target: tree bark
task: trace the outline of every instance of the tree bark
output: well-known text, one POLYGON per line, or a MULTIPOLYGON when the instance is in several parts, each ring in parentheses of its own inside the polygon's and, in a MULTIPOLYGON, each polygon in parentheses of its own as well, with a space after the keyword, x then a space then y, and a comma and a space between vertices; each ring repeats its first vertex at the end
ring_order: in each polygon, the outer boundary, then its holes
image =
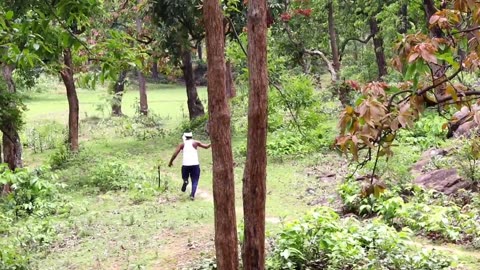
POLYGON ((158 64, 158 60, 157 58, 153 58, 152 66, 151 68, 152 78, 157 81, 160 79, 159 75, 158 64))
POLYGON ((401 24, 400 22, 399 33, 402 34, 406 34, 409 28, 408 13, 408 4, 402 4, 401 7, 400 12, 401 24))
MULTIPOLYGON (((140 108, 139 110, 140 114, 144 115, 148 115, 148 108, 147 93, 145 76, 141 70, 138 70, 138 82, 139 86, 140 104, 140 108)), ((142 20, 139 16, 136 19, 136 26, 137 34, 141 35, 142 29, 142 20)), ((143 0, 137 0, 137 4, 141 4, 143 0)))
POLYGON ((337 74, 339 73, 340 67, 340 58, 338 45, 337 38, 337 33, 336 33, 334 17, 333 2, 332 0, 329 0, 327 5, 328 11, 328 25, 330 41, 331 48, 332 54, 333 67, 337 74))
POLYGON ((441 29, 436 25, 432 27, 430 27, 429 21, 431 16, 438 10, 435 6, 435 1, 433 0, 423 0, 424 11, 425 15, 427 29, 430 29, 430 32, 433 37, 440 38, 444 35, 441 29))
POLYGON ((379 35, 378 22, 376 18, 371 16, 370 21, 370 27, 371 33, 373 36, 373 40, 375 53, 376 57, 376 61, 378 69, 378 79, 381 80, 383 76, 387 75, 387 66, 385 58, 384 50, 383 45, 383 40, 381 36, 379 35))
MULTIPOLYGON (((3 156, 4 162, 8 164, 8 167, 12 170, 23 167, 22 156, 23 151, 22 146, 18 132, 18 128, 14 123, 10 122, 5 124, 0 128, 3 134, 2 145, 3 143, 3 156)), ((2 75, 6 83, 7 87, 7 91, 10 93, 16 93, 16 87, 12 76, 14 68, 13 66, 4 64, 2 67, 2 75)), ((6 186, 5 188, 9 190, 6 186)))
POLYGON ((235 270, 239 268, 238 259, 238 245, 236 224, 235 203, 234 173, 233 168, 233 157, 231 145, 231 138, 230 125, 231 119, 226 91, 226 68, 224 54, 225 52, 223 38, 223 13, 218 0, 205 0, 203 7, 205 28, 206 32, 208 71, 208 92, 209 128, 212 145, 213 173, 213 184, 215 227, 215 240, 216 254, 218 269, 223 270, 235 270))
POLYGON ((236 90, 233 78, 233 75, 230 61, 227 61, 226 64, 226 89, 227 97, 230 99, 236 96, 236 90))
POLYGON ((243 182, 243 198, 245 226, 244 233, 245 240, 243 248, 243 265, 245 270, 263 270, 265 267, 265 213, 266 191, 266 171, 267 159, 266 150, 267 128, 268 83, 267 66, 267 43, 266 39, 267 29, 266 21, 267 11, 267 5, 266 0, 249 0, 248 5, 247 25, 248 41, 249 94, 248 126, 247 153, 243 182))
POLYGON ((64 60, 64 68, 60 72, 63 81, 66 88, 67 98, 69 106, 69 131, 68 140, 70 151, 74 152, 78 152, 79 146, 79 103, 77 95, 74 81, 73 64, 72 56, 70 48, 68 48, 63 50, 64 60))
POLYGON ((196 46, 197 48, 197 53, 199 60, 203 60, 203 52, 202 43, 203 42, 199 41, 196 46))
POLYGON ((123 116, 122 107, 122 101, 125 88, 125 81, 127 73, 127 72, 128 71, 125 70, 121 71, 117 80, 115 83, 113 90, 112 107, 112 116, 123 116))
POLYGON ((192 120, 205 114, 203 106, 198 96, 194 75, 193 68, 191 53, 190 49, 184 49, 182 55, 182 60, 183 64, 182 71, 183 69, 184 78, 186 86, 187 98, 187 102, 189 113, 189 119, 192 120))

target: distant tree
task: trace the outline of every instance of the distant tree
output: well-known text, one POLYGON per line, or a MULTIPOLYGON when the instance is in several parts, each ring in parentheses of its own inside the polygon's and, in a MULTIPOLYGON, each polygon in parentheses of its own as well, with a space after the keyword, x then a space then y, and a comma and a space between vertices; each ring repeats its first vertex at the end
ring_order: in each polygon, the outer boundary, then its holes
POLYGON ((153 18, 162 28, 166 37, 162 47, 168 50, 168 55, 173 58, 172 60, 180 65, 182 69, 186 86, 188 111, 190 119, 196 118, 205 114, 203 105, 198 96, 195 80, 192 58, 192 50, 195 49, 197 44, 205 38, 205 30, 202 21, 201 9, 198 9, 202 2, 199 0, 190 1, 184 0, 160 0, 153 3, 153 18))

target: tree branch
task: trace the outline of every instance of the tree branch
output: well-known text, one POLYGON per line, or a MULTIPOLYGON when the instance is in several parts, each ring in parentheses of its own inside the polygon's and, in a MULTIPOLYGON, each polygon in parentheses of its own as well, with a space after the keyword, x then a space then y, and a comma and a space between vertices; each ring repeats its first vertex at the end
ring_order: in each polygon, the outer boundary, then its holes
POLYGON ((332 81, 338 81, 338 75, 333 65, 332 61, 331 61, 326 57, 324 53, 318 50, 304 50, 304 53, 309 54, 309 55, 320 56, 324 61, 327 65, 327 67, 331 75, 332 79, 332 81))
POLYGON ((416 96, 420 96, 429 91, 437 87, 446 82, 451 80, 457 76, 462 70, 461 66, 462 64, 461 62, 460 64, 460 68, 451 75, 448 77, 444 79, 439 82, 435 83, 416 92, 416 96))
POLYGON ((349 38, 343 41, 340 47, 340 58, 342 57, 345 49, 347 45, 350 41, 356 41, 365 44, 369 42, 374 36, 374 34, 370 34, 365 40, 362 40, 358 38, 349 38))

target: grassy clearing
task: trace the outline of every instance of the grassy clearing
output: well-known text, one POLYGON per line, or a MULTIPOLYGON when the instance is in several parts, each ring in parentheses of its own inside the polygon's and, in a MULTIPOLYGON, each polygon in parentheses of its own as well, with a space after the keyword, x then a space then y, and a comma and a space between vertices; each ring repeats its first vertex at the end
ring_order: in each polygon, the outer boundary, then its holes
MULTIPOLYGON (((92 156, 96 158, 81 165, 70 167, 60 173, 60 180, 69 185, 78 185, 87 170, 86 166, 94 166, 96 161, 113 157, 134 168, 151 173, 156 173, 157 167, 160 163, 162 177, 169 180, 169 191, 139 204, 134 203, 128 193, 119 191, 102 194, 91 193, 89 189, 66 189, 74 208, 71 215, 66 219, 54 218, 59 237, 47 252, 34 254, 36 268, 49 269, 134 269, 139 266, 149 269, 172 269, 184 265, 205 253, 211 253, 213 248, 213 210, 211 165, 212 165, 210 150, 200 150, 202 170, 197 199, 194 203, 187 199, 187 195, 180 192, 180 159, 176 160, 172 169, 165 166, 180 138, 169 136, 154 139, 140 140, 133 137, 123 137, 94 121, 95 117, 106 117, 108 112, 103 91, 79 90, 81 114, 81 148, 87 157, 92 156), (103 107, 107 108, 103 112, 97 108, 103 107)), ((271 231, 278 231, 280 222, 297 218, 313 207, 291 190, 305 191, 308 187, 303 171, 296 162, 277 163, 272 161, 268 167, 267 228, 271 231)), ((176 128, 180 122, 186 119, 186 95, 182 86, 150 85, 148 95, 150 110, 162 118, 165 129, 171 130, 176 128)), ((26 126, 37 125, 53 120, 65 125, 68 109, 66 99, 61 91, 34 94, 27 101, 26 126)), ((32 166, 44 164, 55 150, 47 150, 41 153, 37 153, 27 150, 25 154, 25 164, 32 166)), ((235 169, 236 187, 237 213, 239 224, 242 217, 241 182, 243 167, 238 165, 235 169)), ((131 116, 135 113, 136 95, 132 85, 124 97, 123 110, 126 115, 131 116)), ((204 100, 206 95, 205 89, 200 88, 200 96, 204 100)), ((235 138, 234 146, 244 142, 242 138, 235 138)), ((236 162, 241 165, 242 160, 236 162)))

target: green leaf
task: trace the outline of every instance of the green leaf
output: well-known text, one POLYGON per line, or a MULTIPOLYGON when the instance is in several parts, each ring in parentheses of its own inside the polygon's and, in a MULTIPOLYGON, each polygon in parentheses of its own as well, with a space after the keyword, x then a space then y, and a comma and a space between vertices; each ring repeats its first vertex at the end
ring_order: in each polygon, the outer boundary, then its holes
POLYGON ((404 79, 407 80, 411 80, 416 72, 417 72, 416 68, 417 64, 417 62, 413 62, 411 65, 409 65, 404 76, 404 79))
POLYGON ((11 20, 13 18, 14 14, 14 12, 10 10, 11 11, 8 11, 5 15, 6 20, 11 20))

